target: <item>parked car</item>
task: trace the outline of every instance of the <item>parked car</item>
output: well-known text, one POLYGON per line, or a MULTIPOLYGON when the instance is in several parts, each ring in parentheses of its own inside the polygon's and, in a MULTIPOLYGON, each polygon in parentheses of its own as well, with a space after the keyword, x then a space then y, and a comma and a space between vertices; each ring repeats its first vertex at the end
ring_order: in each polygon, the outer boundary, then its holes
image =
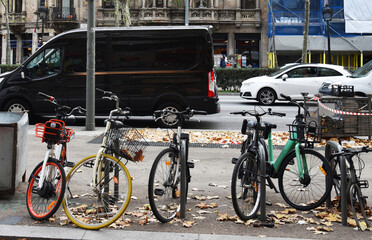
POLYGON ((361 96, 372 95, 372 60, 371 60, 345 79, 341 79, 343 80, 330 83, 332 82, 324 82, 319 91, 322 94, 328 95, 332 95, 332 87, 339 86, 353 86, 354 91, 354 95, 361 96))
MULTIPOLYGON (((95 86, 105 90, 115 92, 121 100, 123 107, 130 107, 134 116, 152 116, 155 110, 164 110, 181 111, 187 107, 205 111, 209 114, 219 113, 220 108, 216 83, 213 68, 213 45, 211 28, 207 26, 179 26, 153 27, 144 27, 112 28, 96 28, 95 77, 95 86)), ((87 57, 86 50, 87 34, 86 29, 76 29, 59 34, 50 40, 13 72, 1 75, 0 80, 0 110, 7 111, 17 111, 28 110, 30 117, 54 114, 54 109, 41 98, 37 97, 39 91, 47 93, 57 98, 61 104, 72 106, 86 106, 86 67, 87 57)), ((97 116, 107 116, 112 107, 100 94, 96 94, 95 105, 95 112, 97 116)), ((171 127, 176 126, 177 120, 173 118, 157 122, 164 127, 171 127)))
POLYGON ((303 99, 302 93, 308 93, 310 97, 318 93, 323 82, 333 82, 338 81, 341 79, 346 79, 346 77, 352 75, 344 67, 330 64, 318 64, 290 64, 281 68, 276 72, 268 76, 261 76, 248 79, 242 82, 242 85, 240 91, 240 96, 245 99, 252 99, 257 100, 260 104, 267 105, 273 104, 277 100, 285 100, 279 96, 282 93, 290 96, 294 99, 303 99))

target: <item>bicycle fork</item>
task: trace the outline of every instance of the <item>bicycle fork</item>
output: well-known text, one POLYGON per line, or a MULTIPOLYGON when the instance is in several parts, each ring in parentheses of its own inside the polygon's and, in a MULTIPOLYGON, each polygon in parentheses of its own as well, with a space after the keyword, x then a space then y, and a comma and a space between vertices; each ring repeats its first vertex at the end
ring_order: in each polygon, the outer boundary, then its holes
MULTIPOLYGON (((50 157, 54 157, 60 155, 61 149, 62 151, 62 146, 60 145, 56 146, 54 145, 50 147, 49 146, 44 158, 42 167, 40 175, 38 182, 38 187, 37 185, 38 190, 42 189, 43 186, 45 181, 45 177, 47 173, 45 172, 46 166, 47 163, 50 157)), ((54 170, 50 169, 48 175, 51 176, 55 173, 54 170)), ((36 182, 36 179, 35 180, 36 182)))

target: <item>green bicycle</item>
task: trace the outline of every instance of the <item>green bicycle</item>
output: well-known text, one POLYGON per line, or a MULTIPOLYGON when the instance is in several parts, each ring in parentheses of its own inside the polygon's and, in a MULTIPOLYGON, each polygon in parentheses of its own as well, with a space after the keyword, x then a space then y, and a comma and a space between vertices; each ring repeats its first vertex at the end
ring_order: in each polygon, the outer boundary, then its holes
POLYGON ((272 178, 278 178, 279 188, 281 194, 285 201, 291 206, 299 210, 309 210, 318 207, 325 201, 331 190, 332 186, 332 172, 331 167, 326 158, 313 149, 315 142, 319 142, 320 138, 320 128, 313 124, 305 124, 305 115, 301 113, 301 109, 308 110, 300 103, 298 103, 287 96, 281 95, 287 100, 294 104, 298 107, 298 113, 294 122, 289 125, 290 138, 275 161, 273 155, 272 129, 276 128, 276 125, 260 120, 263 115, 285 116, 285 113, 274 113, 269 108, 267 112, 263 110, 259 112, 255 110, 251 111, 234 112, 230 114, 238 114, 244 116, 248 115, 256 117, 256 121, 250 121, 244 120, 242 130, 244 134, 248 135, 246 142, 242 144, 242 155, 237 159, 233 158, 234 168, 232 178, 232 185, 231 189, 233 206, 235 211, 240 218, 245 221, 255 217, 260 206, 261 198, 265 197, 265 184, 261 184, 260 180, 262 176, 267 180, 269 187, 278 192, 271 179, 272 178), (266 173, 259 170, 266 168, 266 173), (264 139, 268 139, 268 144, 265 143, 264 139))

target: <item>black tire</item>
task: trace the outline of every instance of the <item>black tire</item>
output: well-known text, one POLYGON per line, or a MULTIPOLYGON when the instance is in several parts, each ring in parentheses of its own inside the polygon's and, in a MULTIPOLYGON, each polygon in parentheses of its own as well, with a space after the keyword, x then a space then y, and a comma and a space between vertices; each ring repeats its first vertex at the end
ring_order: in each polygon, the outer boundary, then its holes
POLYGON ((38 190, 37 188, 38 184, 39 174, 41 174, 43 162, 40 162, 35 168, 32 173, 30 177, 26 195, 26 203, 27 209, 32 219, 39 221, 46 220, 53 216, 58 209, 61 203, 64 196, 66 185, 66 178, 65 173, 63 168, 56 159, 49 158, 46 164, 45 174, 46 178, 43 185, 42 189, 38 190))
POLYGON ((260 104, 265 105, 273 105, 277 98, 277 96, 274 90, 270 88, 264 88, 260 90, 257 95, 257 100, 260 104))
MULTIPOLYGON (((178 121, 175 116, 176 115, 171 115, 165 119, 159 119, 157 122, 158 126, 162 128, 173 128, 177 126, 178 122, 178 121)), ((183 110, 183 108, 178 104, 174 102, 167 102, 162 104, 157 107, 157 110, 167 110, 175 112, 179 112, 183 110)))
POLYGON ((27 111, 30 117, 32 115, 32 111, 30 104, 26 101, 22 99, 18 98, 16 98, 8 101, 4 106, 4 111, 13 112, 23 112, 27 111))
POLYGON ((356 184, 351 184, 349 190, 349 194, 353 215, 357 225, 360 230, 365 230, 365 229, 370 227, 367 216, 365 207, 366 205, 366 201, 362 194, 360 187, 356 184), (358 218, 358 213, 360 212, 362 216, 362 218, 358 218))
POLYGON ((232 176, 231 189, 232 201, 234 209, 239 218, 244 221, 254 218, 257 214, 260 204, 261 189, 259 175, 259 167, 258 163, 257 158, 250 153, 246 153, 241 155, 235 165, 232 176))
POLYGON ((186 155, 187 153, 186 144, 186 140, 181 140, 180 149, 180 163, 181 165, 180 169, 181 169, 180 175, 181 181, 180 179, 181 184, 180 193, 180 218, 185 218, 186 212, 187 193, 188 189, 187 173, 188 169, 187 164, 187 159, 186 155))
MULTIPOLYGON (((341 157, 331 157, 332 154, 342 151, 342 147, 336 142, 332 141, 328 141, 325 148, 325 156, 331 166, 333 179, 332 183, 334 188, 335 194, 336 196, 341 197, 341 168, 339 158, 341 157)), ((350 175, 346 173, 347 177, 347 181, 346 184, 348 184, 350 180, 350 175)))
MULTIPOLYGON (((177 168, 180 165, 177 165, 177 159, 178 155, 176 150, 172 148, 167 148, 160 152, 153 163, 150 173, 149 179, 148 192, 150 206, 153 213, 158 220, 164 223, 171 221, 177 214, 180 210, 180 184, 179 173, 176 177, 177 168)), ((178 168, 178 173, 180 170, 178 168)))
POLYGON ((321 205, 327 198, 332 188, 332 172, 330 164, 327 161, 321 154, 311 149, 300 149, 301 156, 305 157, 309 173, 310 174, 304 174, 304 179, 300 179, 297 163, 296 152, 292 151, 283 161, 278 172, 278 177, 280 192, 285 201, 291 206, 299 210, 307 211, 308 210, 313 209, 321 205))

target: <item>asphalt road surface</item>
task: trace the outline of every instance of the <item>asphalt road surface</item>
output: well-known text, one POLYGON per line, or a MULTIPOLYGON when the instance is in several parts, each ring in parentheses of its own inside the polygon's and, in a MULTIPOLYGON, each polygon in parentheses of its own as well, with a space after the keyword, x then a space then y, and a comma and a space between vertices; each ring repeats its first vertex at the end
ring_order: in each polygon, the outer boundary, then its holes
MULTIPOLYGON (((263 108, 266 112, 268 108, 272 108, 276 112, 281 112, 288 114, 284 117, 276 117, 268 116, 263 118, 264 121, 268 121, 277 124, 277 131, 287 131, 287 127, 286 124, 292 123, 297 112, 297 107, 291 105, 287 102, 280 102, 268 107, 259 105, 256 101, 243 99, 236 95, 220 95, 221 112, 217 114, 207 115, 196 115, 195 118, 187 122, 184 127, 186 129, 218 130, 240 130, 242 121, 245 118, 240 115, 231 115, 230 112, 234 112, 246 110, 250 110, 263 108)), ((132 126, 141 128, 145 127, 154 128, 158 127, 153 118, 149 116, 143 117, 132 116, 129 120, 125 120, 127 124, 132 126)), ((96 126, 103 126, 103 118, 96 121, 96 126)), ((248 116, 244 117, 252 120, 255 118, 248 116)))

